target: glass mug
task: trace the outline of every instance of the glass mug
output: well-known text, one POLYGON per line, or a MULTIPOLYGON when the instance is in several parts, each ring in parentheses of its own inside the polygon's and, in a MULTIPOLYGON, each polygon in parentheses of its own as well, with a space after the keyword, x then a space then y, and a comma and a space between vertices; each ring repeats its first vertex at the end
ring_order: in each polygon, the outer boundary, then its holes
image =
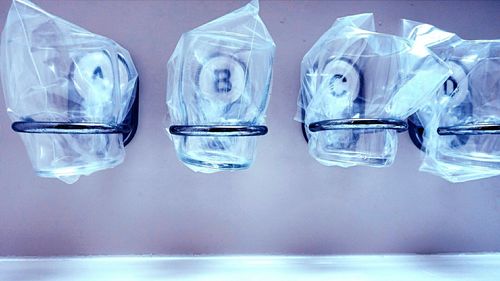
POLYGON ((404 38, 374 32, 373 14, 364 14, 338 19, 335 23, 318 41, 302 60, 302 72, 301 93, 299 99, 299 115, 297 119, 303 123, 305 134, 308 140, 310 154, 322 164, 346 167, 361 165, 376 167, 384 167, 393 164, 397 148, 397 134, 407 129, 406 119, 422 105, 422 100, 430 96, 437 85, 447 77, 448 70, 424 47, 414 45, 404 38))
POLYGON ((39 176, 58 178, 68 183, 73 183, 82 175, 87 175, 96 171, 116 166, 123 161, 125 153, 123 148, 131 139, 135 131, 137 120, 137 91, 138 75, 128 52, 111 40, 89 32, 48 13, 28 1, 14 1, 2 36, 2 79, 9 115, 13 121, 12 128, 20 134, 30 157, 34 169, 39 176))
POLYGON ((193 170, 208 173, 226 170, 239 170, 248 168, 254 160, 256 147, 256 136, 267 134, 267 127, 263 125, 265 112, 269 97, 272 73, 272 65, 275 46, 258 14, 258 1, 253 1, 244 7, 187 33, 183 35, 169 62, 168 104, 173 125, 169 128, 179 159, 193 170))
POLYGON ((410 128, 409 133, 414 143, 426 153, 420 170, 438 175, 451 182, 461 182, 500 175, 500 142, 498 138, 500 131, 500 82, 500 40, 463 40, 455 34, 441 30, 433 26, 412 21, 403 20, 403 30, 407 37, 419 43, 429 46, 440 58, 444 60, 452 71, 451 75, 438 91, 436 97, 430 101, 409 120, 410 128))

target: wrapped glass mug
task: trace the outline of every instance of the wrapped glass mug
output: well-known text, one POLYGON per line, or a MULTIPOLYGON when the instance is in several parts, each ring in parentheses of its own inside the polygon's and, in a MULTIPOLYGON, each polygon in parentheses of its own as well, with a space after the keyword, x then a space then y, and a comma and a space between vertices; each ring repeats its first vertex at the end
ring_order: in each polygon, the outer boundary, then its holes
POLYGON ((431 100, 425 106, 409 119, 410 128, 409 133, 415 144, 426 153, 420 170, 438 175, 451 182, 461 182, 495 176, 500 174, 500 139, 498 135, 500 131, 500 40, 463 40, 455 34, 441 30, 431 25, 421 23, 403 19, 403 31, 405 36, 419 44, 425 45, 447 63, 452 71, 450 78, 439 88, 436 96, 431 100))
POLYGON ((267 134, 267 127, 263 125, 272 79, 272 67, 275 45, 259 15, 259 2, 255 0, 235 11, 188 32, 183 34, 175 50, 168 63, 168 77, 167 100, 172 125, 169 130, 180 160, 193 170, 208 173, 226 170, 238 170, 248 168, 253 161, 256 148, 256 136, 267 134))
POLYGON ((393 164, 397 148, 397 133, 407 130, 406 119, 424 104, 449 75, 449 69, 425 47, 413 44, 404 38, 375 32, 373 14, 361 14, 338 19, 333 25, 314 45, 304 57, 301 66, 301 89, 298 101, 298 109, 296 120, 303 123, 304 132, 308 140, 310 154, 323 165, 347 167, 361 165, 376 167, 384 167, 393 164))
POLYGON ((134 135, 137 123, 137 89, 138 75, 130 56, 126 50, 110 39, 94 34, 64 20, 48 13, 27 0, 13 0, 2 35, 1 46, 1 78, 9 115, 14 122, 11 127, 20 134, 30 157, 34 169, 39 176, 58 178, 68 183, 74 183, 81 175, 85 175, 120 164, 124 158, 124 142, 128 143, 134 135))

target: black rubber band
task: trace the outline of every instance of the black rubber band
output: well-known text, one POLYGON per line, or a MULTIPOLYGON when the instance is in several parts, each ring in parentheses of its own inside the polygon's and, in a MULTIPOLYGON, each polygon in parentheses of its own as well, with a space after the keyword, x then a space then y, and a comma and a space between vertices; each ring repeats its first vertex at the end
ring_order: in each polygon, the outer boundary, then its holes
POLYGON ((380 119, 358 118, 353 118, 351 119, 339 119, 327 120, 316 122, 309 124, 309 131, 314 132, 333 130, 358 129, 381 130, 396 130, 398 133, 406 131, 408 129, 408 125, 405 121, 393 119, 380 119))
POLYGON ((37 122, 33 121, 27 122, 21 121, 19 122, 14 122, 11 127, 15 131, 20 133, 43 134, 125 134, 131 131, 131 127, 128 125, 112 125, 96 123, 83 123, 61 122, 37 122))
POLYGON ((409 118, 407 121, 408 121, 408 133, 413 144, 419 149, 425 152, 425 146, 423 145, 424 141, 424 127, 418 124, 417 124, 409 118))
POLYGON ((496 134, 500 134, 500 124, 490 124, 484 123, 482 124, 458 125, 454 126, 440 127, 437 130, 438 134, 443 136, 450 135, 477 135, 496 134))
POLYGON ((267 134, 268 130, 267 126, 249 126, 227 125, 174 125, 169 128, 169 131, 172 135, 189 136, 219 137, 224 136, 236 137, 251 136, 259 136, 267 134))

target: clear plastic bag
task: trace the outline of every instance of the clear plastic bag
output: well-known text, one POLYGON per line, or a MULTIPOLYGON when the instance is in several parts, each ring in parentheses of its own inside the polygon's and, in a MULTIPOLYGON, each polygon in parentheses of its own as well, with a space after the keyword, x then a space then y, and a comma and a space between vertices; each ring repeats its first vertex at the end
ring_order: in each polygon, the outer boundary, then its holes
POLYGON ((13 0, 2 35, 0 51, 2 84, 9 116, 14 121, 13 128, 19 130, 35 171, 39 176, 59 178, 67 183, 75 183, 81 175, 88 175, 96 171, 116 166, 122 162, 125 154, 122 134, 109 132, 119 127, 127 116, 135 97, 135 88, 138 75, 128 52, 112 40, 92 33, 62 19, 48 13, 27 0, 13 0))
POLYGON ((422 126, 424 131, 420 141, 425 152, 425 156, 420 170, 438 175, 451 182, 461 182, 495 176, 500 174, 500 139, 498 135, 500 131, 500 40, 463 40, 455 34, 441 30, 431 25, 403 19, 403 35, 419 44, 425 45, 434 52, 449 65, 452 73, 448 80, 442 85, 433 99, 412 118, 413 122, 418 126, 422 126))
POLYGON ((253 1, 239 9, 183 34, 175 50, 168 63, 167 104, 170 112, 171 126, 169 131, 179 157, 191 170, 208 173, 226 170, 236 170, 248 168, 253 161, 256 148, 256 136, 267 133, 267 128, 263 126, 272 81, 272 66, 275 48, 275 44, 258 14, 259 10, 258 1, 253 1))
POLYGON ((301 66, 301 89, 298 101, 298 111, 295 119, 305 125, 310 154, 321 163, 329 166, 334 165, 344 167, 360 165, 379 167, 392 165, 397 149, 397 133, 406 130, 406 119, 423 105, 425 101, 432 97, 449 75, 449 69, 433 54, 426 47, 414 44, 404 38, 375 32, 374 18, 372 14, 361 14, 337 19, 333 25, 314 45, 304 57, 301 66))

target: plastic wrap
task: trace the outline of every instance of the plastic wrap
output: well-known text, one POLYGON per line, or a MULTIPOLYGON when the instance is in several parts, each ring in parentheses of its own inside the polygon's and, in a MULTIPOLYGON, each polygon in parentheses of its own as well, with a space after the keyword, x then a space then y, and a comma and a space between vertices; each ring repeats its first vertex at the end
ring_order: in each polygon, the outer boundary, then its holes
POLYGON ((333 25, 314 45, 304 57, 301 66, 301 89, 298 101, 297 121, 304 123, 307 136, 310 154, 323 165, 347 167, 361 165, 380 167, 392 165, 397 149, 397 133, 406 130, 406 118, 424 105, 425 101, 431 98, 449 75, 449 68, 424 46, 415 44, 401 37, 375 32, 374 18, 372 14, 361 14, 337 19, 333 25))
POLYGON ((404 36, 429 48, 447 63, 452 71, 450 78, 442 85, 433 99, 412 118, 414 123, 424 128, 422 139, 425 156, 420 169, 440 176, 451 182, 461 182, 495 176, 500 174, 500 139, 498 135, 500 131, 500 40, 463 40, 455 34, 441 30, 431 25, 412 21, 404 20, 403 25, 404 36))
POLYGON ((275 45, 263 22, 258 15, 259 9, 258 1, 254 0, 242 8, 183 34, 168 64, 167 104, 170 112, 171 126, 169 131, 179 157, 191 170, 208 173, 225 170, 236 170, 248 168, 253 161, 256 148, 256 136, 267 133, 267 128, 263 126, 270 91, 272 76, 272 67, 275 45))
POLYGON ((19 130, 35 171, 40 176, 58 178, 68 183, 73 183, 82 175, 87 175, 99 170, 114 167, 122 162, 125 154, 122 134, 101 132, 115 130, 125 119, 135 98, 134 89, 137 78, 137 72, 127 51, 110 39, 94 34, 46 12, 29 1, 23 0, 13 0, 2 35, 0 52, 2 84, 9 116, 14 121, 13 128, 19 130))

